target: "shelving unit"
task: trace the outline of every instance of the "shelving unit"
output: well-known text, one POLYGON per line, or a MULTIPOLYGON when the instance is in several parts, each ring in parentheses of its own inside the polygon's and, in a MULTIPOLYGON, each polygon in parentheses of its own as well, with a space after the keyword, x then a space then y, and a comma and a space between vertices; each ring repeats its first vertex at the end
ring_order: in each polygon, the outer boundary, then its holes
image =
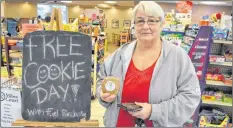
POLYGON ((206 83, 206 85, 217 86, 230 87, 232 87, 232 85, 226 85, 221 81, 217 81, 207 80, 206 83))
POLYGON ((93 60, 92 58, 93 63, 92 78, 92 99, 95 99, 96 95, 97 83, 97 74, 99 70, 100 64, 102 64, 104 60, 104 56, 106 49, 106 47, 105 49, 107 43, 106 42, 106 37, 103 37, 100 36, 96 37, 92 37, 93 41, 92 39, 92 54, 93 60))
POLYGON ((228 66, 232 66, 232 62, 210 62, 210 64, 215 65, 228 66))
POLYGON ((219 40, 214 40, 214 43, 219 44, 232 44, 232 41, 219 40))
MULTIPOLYGON (((10 46, 8 43, 9 40, 21 40, 24 38, 18 37, 5 37, 4 48, 5 49, 6 63, 8 74, 9 77, 12 76, 12 67, 14 67, 10 61, 10 50, 19 50, 20 52, 20 48, 16 46, 10 46)), ((1 56, 3 52, 3 47, 1 43, 1 56)), ((1 66, 5 66, 3 62, 1 65, 1 66)))
POLYGON ((204 104, 211 105, 224 106, 228 107, 232 107, 232 104, 230 103, 226 103, 219 101, 213 101, 207 100, 203 100, 202 103, 204 104))
MULTIPOLYGON (((202 100, 202 102, 201 106, 211 108, 217 109, 221 109, 223 111, 229 116, 231 121, 229 122, 232 122, 232 103, 225 102, 214 100, 202 100)), ((232 85, 227 85, 222 81, 220 81, 206 80, 206 84, 205 89, 206 87, 210 88, 217 89, 227 94, 231 94, 232 96, 232 85)), ((211 45, 210 50, 210 54, 215 55, 219 55, 221 54, 221 50, 224 44, 225 45, 232 45, 232 41, 220 40, 214 40, 212 44, 211 45)), ((226 74, 230 71, 232 71, 232 62, 224 62, 220 63, 214 62, 209 62, 208 68, 216 68, 220 69, 220 73, 225 74, 226 74)))

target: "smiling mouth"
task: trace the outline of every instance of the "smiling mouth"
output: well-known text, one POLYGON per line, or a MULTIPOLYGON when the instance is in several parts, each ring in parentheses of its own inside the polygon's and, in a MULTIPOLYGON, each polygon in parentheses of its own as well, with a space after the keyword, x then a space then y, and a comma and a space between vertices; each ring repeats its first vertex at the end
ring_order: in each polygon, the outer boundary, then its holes
POLYGON ((54 76, 57 76, 57 73, 50 73, 54 76))
POLYGON ((42 76, 39 77, 42 79, 46 78, 46 75, 42 76))

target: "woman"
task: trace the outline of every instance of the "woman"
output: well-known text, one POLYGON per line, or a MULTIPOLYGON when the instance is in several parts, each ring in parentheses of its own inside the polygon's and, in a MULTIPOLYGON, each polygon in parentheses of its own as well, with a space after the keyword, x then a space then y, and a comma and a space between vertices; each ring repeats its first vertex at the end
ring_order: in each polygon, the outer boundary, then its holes
POLYGON ((147 127, 152 127, 150 126, 159 127, 157 126, 173 127, 182 126, 193 114, 200 101, 200 91, 199 82, 192 63, 189 57, 184 50, 179 47, 164 41, 160 38, 160 33, 164 24, 164 13, 161 7, 156 3, 152 1, 145 1, 139 3, 134 9, 133 13, 135 25, 135 33, 137 40, 127 44, 116 50, 110 58, 104 62, 101 68, 97 84, 98 88, 97 95, 101 104, 107 108, 104 117, 104 125, 110 127, 119 127, 123 126, 127 127, 131 127, 135 126, 135 120, 142 119, 147 127), (112 95, 102 92, 101 85, 104 78, 110 76, 114 76, 120 78, 121 83, 120 86, 120 90, 117 95, 112 95), (134 103, 142 107, 142 110, 135 112, 128 112, 116 106, 121 103, 134 103))

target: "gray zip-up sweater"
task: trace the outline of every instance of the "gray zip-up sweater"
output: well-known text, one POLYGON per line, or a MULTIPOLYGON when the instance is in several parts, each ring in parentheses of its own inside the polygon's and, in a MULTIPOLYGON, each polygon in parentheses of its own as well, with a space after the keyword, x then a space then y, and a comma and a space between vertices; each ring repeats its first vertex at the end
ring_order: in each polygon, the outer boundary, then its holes
MULTIPOLYGON (((157 62, 153 72, 152 79, 150 84, 149 97, 149 103, 152 104, 152 112, 149 120, 152 120, 154 127, 164 126, 165 127, 179 127, 183 125, 186 121, 190 119, 197 107, 201 99, 201 95, 199 83, 195 70, 191 61, 189 57, 185 51, 181 48, 173 44, 169 43, 163 41, 161 54, 157 62)), ((116 127, 117 119, 118 121, 119 108, 117 107, 117 103, 121 103, 121 97, 124 80, 134 49, 136 45, 136 41, 135 41, 128 44, 124 45, 118 49, 101 65, 100 71, 98 75, 97 86, 97 97, 99 98, 100 104, 104 106, 106 109, 104 116, 104 125, 108 127, 116 127), (118 94, 116 99, 112 103, 108 103, 101 100, 99 95, 100 93, 102 80, 107 76, 114 76, 120 78, 121 82, 120 85, 120 90, 118 94)))

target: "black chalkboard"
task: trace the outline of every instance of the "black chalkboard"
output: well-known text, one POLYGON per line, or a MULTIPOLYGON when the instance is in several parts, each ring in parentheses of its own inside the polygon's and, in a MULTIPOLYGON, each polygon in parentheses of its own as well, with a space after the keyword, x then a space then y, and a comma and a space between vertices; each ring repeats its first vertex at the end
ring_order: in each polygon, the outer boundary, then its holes
POLYGON ((35 121, 43 121, 52 122, 56 121, 69 122, 79 121, 84 118, 89 121, 90 117, 91 91, 91 59, 92 45, 90 36, 75 32, 53 31, 36 31, 28 34, 24 37, 23 56, 23 73, 22 82, 23 86, 22 95, 22 115, 24 120, 35 121))

